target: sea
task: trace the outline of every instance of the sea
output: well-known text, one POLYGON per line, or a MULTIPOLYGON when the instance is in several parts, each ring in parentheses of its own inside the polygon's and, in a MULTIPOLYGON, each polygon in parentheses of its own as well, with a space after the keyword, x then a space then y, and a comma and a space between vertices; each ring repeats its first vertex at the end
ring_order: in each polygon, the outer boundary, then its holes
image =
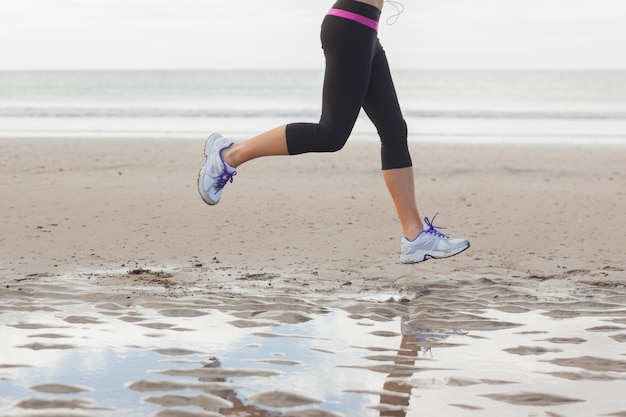
MULTIPOLYGON (((0 138, 156 138, 181 139, 202 138, 216 130, 236 140, 246 138, 281 124, 292 122, 316 122, 320 114, 323 77, 323 70, 270 70, 136 71, 0 71, 0 138)), ((578 143, 582 142, 626 144, 626 71, 506 70, 398 70, 393 72, 395 85, 408 126, 410 141, 467 142, 578 143)), ((355 126, 351 140, 378 140, 376 130, 362 112, 355 126)))

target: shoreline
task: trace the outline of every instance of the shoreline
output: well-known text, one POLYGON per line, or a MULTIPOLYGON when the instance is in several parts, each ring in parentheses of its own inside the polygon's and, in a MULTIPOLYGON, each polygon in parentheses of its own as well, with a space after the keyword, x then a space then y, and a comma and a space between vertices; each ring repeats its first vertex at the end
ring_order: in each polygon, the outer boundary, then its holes
MULTIPOLYGON (((442 146, 456 145, 467 146, 487 145, 492 146, 528 146, 532 147, 553 146, 605 146, 619 148, 626 147, 626 134, 612 133, 601 133, 592 135, 584 133, 574 135, 570 133, 527 133, 511 134, 495 132, 483 133, 479 132, 470 133, 411 132, 410 146, 414 147, 423 144, 442 146)), ((4 141, 10 143, 17 140, 36 141, 113 141, 127 142, 129 141, 182 142, 194 141, 205 135, 201 131, 163 131, 147 132, 142 130, 132 131, 67 131, 51 132, 47 130, 42 132, 32 131, 11 131, 0 131, 0 144, 4 141)), ((367 144, 375 144, 380 143, 378 137, 370 131, 354 131, 348 143, 367 144)), ((237 131, 228 135, 236 141, 251 137, 264 128, 247 131, 237 131)))

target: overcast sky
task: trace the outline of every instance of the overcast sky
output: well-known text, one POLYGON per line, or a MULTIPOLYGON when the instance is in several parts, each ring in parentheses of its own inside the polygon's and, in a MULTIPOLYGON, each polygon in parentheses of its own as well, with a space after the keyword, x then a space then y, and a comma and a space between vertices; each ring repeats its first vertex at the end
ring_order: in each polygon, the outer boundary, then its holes
MULTIPOLYGON (((0 69, 200 69, 223 68, 320 68, 324 64, 319 42, 319 28, 322 16, 332 4, 331 0, 0 0, 0 69)), ((626 0, 404 0, 405 11, 394 26, 385 25, 384 18, 391 16, 392 7, 385 6, 380 36, 393 68, 587 68, 626 69, 626 0)))

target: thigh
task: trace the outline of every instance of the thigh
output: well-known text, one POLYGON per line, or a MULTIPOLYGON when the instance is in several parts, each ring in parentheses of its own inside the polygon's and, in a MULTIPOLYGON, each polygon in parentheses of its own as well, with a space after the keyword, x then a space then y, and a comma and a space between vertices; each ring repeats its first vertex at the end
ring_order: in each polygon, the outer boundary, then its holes
POLYGON ((371 67, 376 36, 375 31, 360 24, 352 21, 332 16, 328 16, 324 23, 322 33, 322 41, 326 62, 326 66, 323 87, 323 95, 321 123, 334 129, 352 129, 357 117, 364 102, 369 86, 371 67))
POLYGON ((380 44, 379 49, 372 61, 371 73, 367 92, 364 101, 363 107, 368 116, 376 127, 381 141, 382 169, 404 168, 412 165, 407 142, 407 126, 402 113, 386 55, 380 44))
POLYGON ((379 128, 384 128, 388 125, 396 123, 403 120, 402 113, 386 55, 381 46, 372 60, 371 69, 367 92, 364 98, 363 107, 374 124, 379 128))

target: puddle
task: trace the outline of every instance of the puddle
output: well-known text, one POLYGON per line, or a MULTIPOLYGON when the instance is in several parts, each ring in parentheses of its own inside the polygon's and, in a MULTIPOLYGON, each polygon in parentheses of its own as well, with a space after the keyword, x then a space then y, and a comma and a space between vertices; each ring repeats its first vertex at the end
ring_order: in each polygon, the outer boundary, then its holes
POLYGON ((626 415, 626 309, 617 302, 525 305, 521 303, 448 302, 426 298, 408 303, 344 300, 320 300, 312 302, 287 297, 239 298, 213 296, 153 300, 130 306, 87 298, 60 291, 38 294, 13 291, 5 293, 0 310, 0 415, 7 416, 63 415, 80 416, 307 416, 485 416, 504 415, 555 416, 626 415))

